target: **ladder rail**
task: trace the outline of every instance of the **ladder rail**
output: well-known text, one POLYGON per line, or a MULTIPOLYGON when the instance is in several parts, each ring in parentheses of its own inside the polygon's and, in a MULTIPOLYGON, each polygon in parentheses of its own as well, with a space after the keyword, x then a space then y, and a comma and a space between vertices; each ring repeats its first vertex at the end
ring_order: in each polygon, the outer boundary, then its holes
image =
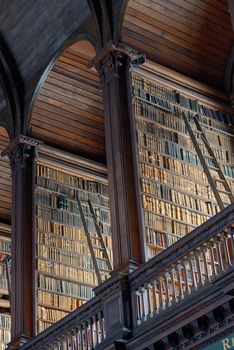
MULTIPOLYGON (((192 141, 195 149, 199 158, 204 171, 207 177, 209 183, 214 194, 214 195, 219 207, 220 207, 220 211, 224 209, 224 205, 219 192, 216 186, 216 184, 214 180, 211 175, 209 168, 206 162, 201 150, 188 119, 184 112, 182 114, 183 120, 184 118, 185 125, 188 131, 192 141)), ((200 131, 204 134, 203 130, 198 130, 200 131)))
POLYGON ((105 258, 107 261, 107 265, 109 270, 112 271, 112 267, 106 247, 105 243, 103 239, 102 233, 99 225, 98 224, 96 216, 91 202, 89 198, 88 200, 88 203, 91 214, 94 222, 97 234, 100 240, 101 245, 104 253, 105 254, 105 258))
MULTIPOLYGON (((229 197, 231 203, 234 203, 234 197, 231 191, 230 187, 227 182, 222 170, 208 141, 204 132, 201 126, 197 115, 195 115, 194 118, 195 123, 197 127, 197 128, 201 133, 203 141, 205 144, 210 156, 212 157, 212 159, 214 166, 218 169, 217 171, 219 175, 225 189, 228 194, 227 194, 229 197)), ((222 193, 222 190, 221 191, 222 193)))
POLYGON ((97 276, 98 282, 100 285, 102 281, 100 272, 97 261, 94 251, 90 235, 85 218, 83 210, 79 197, 77 197, 77 201, 79 210, 80 212, 81 218, 83 225, 89 248, 94 266, 95 271, 97 276))

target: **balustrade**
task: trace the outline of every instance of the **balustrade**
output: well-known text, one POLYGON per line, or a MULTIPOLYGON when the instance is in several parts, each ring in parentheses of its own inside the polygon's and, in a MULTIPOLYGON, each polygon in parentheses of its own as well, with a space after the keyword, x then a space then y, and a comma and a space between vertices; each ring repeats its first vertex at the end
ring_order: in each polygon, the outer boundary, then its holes
POLYGON ((234 263, 234 205, 231 205, 202 225, 129 275, 123 274, 116 274, 97 288, 95 297, 24 345, 19 349, 24 350, 32 349, 37 350, 88 350, 105 348, 105 344, 111 344, 118 334, 118 340, 124 333, 127 340, 131 336, 131 332, 137 334, 137 328, 160 316, 163 312, 185 301, 187 297, 192 296, 215 283, 218 279, 231 271, 234 263))

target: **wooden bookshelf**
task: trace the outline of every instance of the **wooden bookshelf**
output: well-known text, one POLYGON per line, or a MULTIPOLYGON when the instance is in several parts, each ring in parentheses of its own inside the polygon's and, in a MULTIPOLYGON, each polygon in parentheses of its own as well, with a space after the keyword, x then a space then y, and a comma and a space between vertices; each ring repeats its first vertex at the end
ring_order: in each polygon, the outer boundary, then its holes
POLYGON ((78 165, 73 157, 65 153, 59 156, 59 152, 52 150, 53 157, 46 147, 42 148, 39 153, 39 158, 37 162, 36 185, 36 252, 36 277, 37 299, 37 333, 41 332, 93 297, 93 288, 98 285, 98 279, 88 243, 77 200, 79 197, 97 264, 103 281, 109 277, 110 270, 102 248, 88 204, 88 199, 92 204, 96 218, 99 225, 109 258, 112 262, 112 245, 109 204, 108 192, 106 175, 101 166, 80 159, 78 165))
POLYGON ((0 350, 4 350, 7 346, 11 339, 11 326, 10 307, 9 292, 9 288, 10 278, 8 281, 7 272, 7 267, 9 272, 9 279, 10 277, 10 273, 11 251, 11 229, 9 225, 3 224, 0 223, 0 350))
POLYGON ((188 118, 206 163, 211 170, 210 171, 218 189, 224 205, 230 204, 230 199, 224 191, 222 182, 218 181, 216 172, 212 169, 213 161, 206 148, 195 125, 194 116, 197 115, 215 156, 224 174, 230 189, 234 192, 234 146, 233 121, 227 107, 221 105, 219 110, 211 108, 210 103, 204 104, 204 97, 201 102, 193 97, 157 80, 151 75, 150 77, 133 70, 132 75, 132 90, 133 132, 134 145, 137 155, 136 167, 140 184, 140 193, 141 207, 146 254, 147 259, 153 257, 220 211, 219 207, 200 160, 185 124, 182 113, 188 118))

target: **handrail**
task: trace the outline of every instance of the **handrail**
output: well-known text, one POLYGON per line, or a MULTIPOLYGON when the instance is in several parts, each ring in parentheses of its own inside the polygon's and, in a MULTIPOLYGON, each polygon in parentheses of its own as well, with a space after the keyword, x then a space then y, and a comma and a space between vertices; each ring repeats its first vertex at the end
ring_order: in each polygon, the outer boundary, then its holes
POLYGON ((169 307, 186 298, 186 296, 201 288, 207 284, 212 282, 222 274, 230 269, 234 263, 234 246, 233 242, 234 234, 234 205, 232 204, 184 237, 129 275, 129 283, 131 288, 131 292, 133 319, 133 328, 137 327, 169 307))
POLYGON ((115 334, 120 340, 121 334, 120 329, 123 329, 128 338, 132 333, 137 334, 138 327, 157 316, 165 310, 177 304, 193 293, 214 282, 232 268, 234 264, 234 204, 232 204, 161 253, 127 276, 114 274, 112 278, 106 281, 96 288, 96 296, 85 304, 22 346, 19 350, 86 350, 103 347, 98 345, 104 342, 108 344, 115 339, 115 334))

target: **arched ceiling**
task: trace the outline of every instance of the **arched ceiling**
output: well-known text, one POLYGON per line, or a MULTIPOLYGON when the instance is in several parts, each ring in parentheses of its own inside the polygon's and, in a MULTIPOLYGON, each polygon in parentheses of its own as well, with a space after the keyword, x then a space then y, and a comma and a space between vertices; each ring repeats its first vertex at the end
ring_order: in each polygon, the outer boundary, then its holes
POLYGON ((96 71, 87 67, 88 64, 95 55, 95 50, 88 41, 80 41, 65 50, 59 57, 43 83, 35 102, 32 114, 30 129, 30 135, 35 138, 42 140, 47 144, 100 162, 105 162, 105 150, 103 105, 100 82, 96 71))
POLYGON ((122 38, 124 43, 146 54, 148 58, 167 67, 203 82, 207 83, 220 89, 224 89, 224 80, 226 64, 234 42, 234 34, 232 30, 230 15, 228 11, 228 0, 129 0, 124 18, 122 30, 122 38))

